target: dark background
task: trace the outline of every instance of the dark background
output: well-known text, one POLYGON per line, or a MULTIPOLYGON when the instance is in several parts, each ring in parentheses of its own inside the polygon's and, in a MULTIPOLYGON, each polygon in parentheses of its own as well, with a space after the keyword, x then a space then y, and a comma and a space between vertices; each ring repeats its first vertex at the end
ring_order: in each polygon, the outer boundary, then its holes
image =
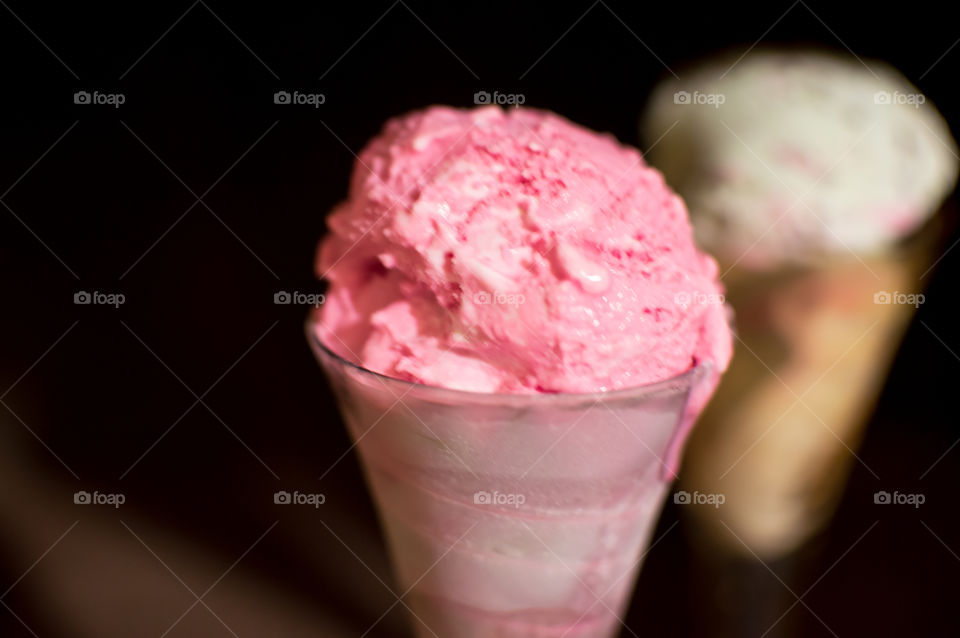
MULTIPOLYGON (((747 6, 602 2, 457 4, 440 2, 320 3, 314 7, 208 2, 49 5, 5 0, 0 5, 2 100, 0 123, 0 331, 0 481, 0 636, 161 635, 201 594, 223 622, 199 604, 167 635, 300 635, 292 624, 316 627, 312 635, 359 636, 396 600, 371 505, 329 391, 302 335, 306 308, 273 304, 276 291, 319 292, 311 263, 327 210, 345 195, 353 157, 389 116, 434 103, 470 106, 477 90, 523 93, 529 106, 546 108, 637 145, 637 117, 653 82, 685 61, 727 47, 766 43, 814 43, 894 63, 957 126, 960 96, 956 89, 960 30, 944 8, 915 2, 887 12, 874 5, 798 2, 747 6), (318 510, 274 507, 271 496, 278 489, 325 493, 328 502, 318 510), (71 494, 80 489, 126 495, 122 508, 73 506, 71 494), (82 90, 124 94, 122 107, 73 104, 73 94, 82 90), (73 304, 80 290, 125 294, 121 308, 73 304), (322 107, 273 104, 279 90, 325 94, 322 107), (321 616, 339 628, 319 629, 321 616)), ((924 280, 926 296, 898 357, 860 455, 882 480, 857 465, 837 518, 819 544, 805 587, 816 584, 785 618, 804 636, 911 636, 960 634, 954 610, 960 576, 960 521, 955 513, 960 457, 954 396, 960 367, 960 333, 953 310, 960 251, 950 251, 924 280), (927 495, 920 509, 876 507, 871 495, 880 488, 927 495)), ((698 573, 682 534, 674 529, 651 551, 626 622, 639 635, 708 635, 696 628, 698 573)), ((367 636, 394 636, 407 631, 402 606, 397 604, 367 636)), ((784 592, 786 609, 795 601, 773 574, 760 574, 769 590, 784 592)), ((668 503, 656 535, 668 530, 678 514, 668 503)))

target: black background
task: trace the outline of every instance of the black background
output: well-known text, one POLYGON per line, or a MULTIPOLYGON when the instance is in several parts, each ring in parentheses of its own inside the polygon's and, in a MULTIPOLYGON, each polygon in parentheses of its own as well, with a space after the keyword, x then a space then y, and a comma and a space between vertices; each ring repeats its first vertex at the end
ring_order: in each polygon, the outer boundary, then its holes
MULTIPOLYGON (((887 12, 875 4, 771 3, 760 6, 622 3, 317 3, 313 7, 219 2, 54 6, 8 0, 0 10, 2 69, 0 256, 0 392, 13 385, 0 408, 0 442, 38 477, 56 484, 65 503, 77 489, 125 493, 128 503, 110 517, 139 519, 229 565, 276 521, 280 521, 242 562, 284 596, 333 610, 359 637, 394 600, 321 523, 338 532, 376 572, 386 569, 372 509, 328 388, 302 337, 306 308, 273 304, 277 290, 319 292, 311 263, 327 210, 345 195, 353 157, 389 116, 434 103, 470 106, 476 91, 523 93, 527 105, 555 110, 575 121, 637 145, 637 116, 653 83, 688 60, 734 45, 812 43, 889 61, 916 83, 954 125, 960 120, 960 93, 956 91, 960 30, 944 9, 912 2, 887 12), (325 492, 328 502, 319 513, 292 514, 271 504, 277 489, 325 492), (77 290, 123 293, 127 301, 120 309, 73 304, 77 290), (73 93, 83 90, 125 94, 122 107, 73 104, 73 93), (322 107, 273 104, 279 90, 325 94, 322 107)), ((860 455, 882 480, 858 465, 810 581, 817 585, 787 615, 804 636, 956 635, 960 628, 953 612, 960 576, 960 521, 954 512, 960 459, 953 402, 960 364, 960 334, 952 311, 960 250, 950 251, 923 281, 927 298, 908 334, 860 455), (871 495, 878 489, 926 494, 922 508, 876 508, 871 495)), ((693 635, 697 605, 688 600, 697 576, 681 533, 670 533, 649 556, 626 623, 640 635, 693 635)), ((0 511, 0 590, 6 590, 75 519, 81 523, 45 561, 70 571, 72 552, 83 552, 85 509, 38 525, 33 550, 23 554, 8 537, 11 519, 44 519, 42 502, 14 511, 0 511)), ((1 635, 51 637, 76 635, 29 585, 30 573, 1 599, 22 621, 0 608, 1 635)), ((390 636, 404 622, 399 607, 368 636, 390 636)), ((666 531, 678 515, 669 503, 658 530, 666 531)), ((783 587, 771 573, 769 589, 783 587)))

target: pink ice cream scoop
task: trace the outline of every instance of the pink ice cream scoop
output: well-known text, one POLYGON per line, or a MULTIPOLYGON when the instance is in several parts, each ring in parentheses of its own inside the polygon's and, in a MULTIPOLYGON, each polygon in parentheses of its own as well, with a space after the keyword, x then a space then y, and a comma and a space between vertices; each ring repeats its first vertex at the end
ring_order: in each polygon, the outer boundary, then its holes
POLYGON ((359 154, 347 199, 328 217, 330 232, 321 244, 316 271, 330 283, 325 303, 315 318, 319 339, 341 357, 381 374, 424 384, 478 392, 519 393, 591 392, 621 389, 667 379, 709 359, 718 375, 731 357, 731 338, 715 261, 695 247, 685 204, 635 150, 546 111, 489 107, 467 110, 433 107, 395 119, 359 154))
POLYGON ((684 204, 636 151, 544 111, 432 108, 393 120, 359 155, 348 198, 329 216, 330 233, 321 245, 317 272, 330 283, 326 301, 310 323, 311 343, 328 375, 363 464, 393 556, 396 578, 409 596, 418 636, 440 638, 610 638, 615 634, 690 425, 713 390, 731 355, 731 338, 714 260, 696 249, 684 204))

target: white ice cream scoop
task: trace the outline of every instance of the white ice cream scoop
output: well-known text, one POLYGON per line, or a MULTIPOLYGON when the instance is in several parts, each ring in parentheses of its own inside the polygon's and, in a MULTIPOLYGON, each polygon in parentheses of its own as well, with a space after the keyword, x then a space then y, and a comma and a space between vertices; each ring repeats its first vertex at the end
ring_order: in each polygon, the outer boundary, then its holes
POLYGON ((958 169, 957 147, 947 125, 930 100, 888 64, 846 54, 817 51, 752 50, 741 58, 731 56, 698 65, 661 84, 655 91, 641 122, 641 134, 650 150, 649 159, 688 202, 699 243, 724 261, 760 269, 785 262, 809 262, 834 254, 877 253, 921 226, 935 212, 956 181, 958 169))

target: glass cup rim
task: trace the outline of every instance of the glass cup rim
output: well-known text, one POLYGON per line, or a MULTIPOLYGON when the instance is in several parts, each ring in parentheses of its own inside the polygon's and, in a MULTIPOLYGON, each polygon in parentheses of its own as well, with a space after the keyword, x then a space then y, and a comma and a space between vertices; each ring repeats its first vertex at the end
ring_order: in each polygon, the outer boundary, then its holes
POLYGON ((386 385, 393 385, 406 390, 400 396, 416 393, 429 395, 429 399, 444 399, 459 403, 485 403, 527 405, 546 403, 578 403, 586 401, 631 400, 655 397, 680 391, 688 392, 713 369, 713 362, 709 359, 699 360, 688 369, 669 378, 619 389, 591 392, 521 393, 486 392, 457 389, 411 381, 373 371, 345 358, 326 345, 320 338, 316 329, 318 322, 310 317, 305 323, 305 332, 312 349, 318 358, 325 357, 366 379, 386 385))

